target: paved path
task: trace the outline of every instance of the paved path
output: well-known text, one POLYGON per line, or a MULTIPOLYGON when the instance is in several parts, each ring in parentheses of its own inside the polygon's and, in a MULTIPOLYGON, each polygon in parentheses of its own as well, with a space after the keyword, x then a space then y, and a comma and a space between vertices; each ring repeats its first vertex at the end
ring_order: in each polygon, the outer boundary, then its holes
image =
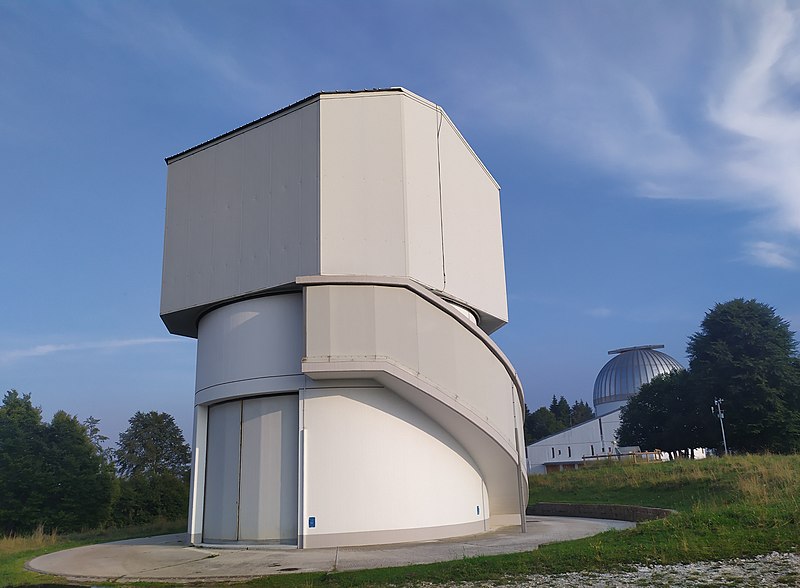
POLYGON ((633 528, 633 523, 609 520, 557 517, 528 517, 528 533, 522 534, 514 527, 504 528, 488 534, 427 542, 364 547, 307 549, 267 548, 198 548, 186 546, 184 534, 153 537, 80 547, 37 557, 27 564, 28 569, 77 581, 166 581, 175 582, 230 581, 281 573, 341 571, 437 562, 479 555, 491 555, 532 550, 543 544, 586 537, 611 529, 633 528))

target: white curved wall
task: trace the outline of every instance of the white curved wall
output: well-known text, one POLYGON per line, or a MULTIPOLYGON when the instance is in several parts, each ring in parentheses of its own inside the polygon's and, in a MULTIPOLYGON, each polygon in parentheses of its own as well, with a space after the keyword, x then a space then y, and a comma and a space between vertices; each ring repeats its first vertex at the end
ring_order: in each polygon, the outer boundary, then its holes
POLYGON ((250 299, 223 306, 208 313, 200 321, 198 329, 196 388, 196 404, 204 404, 224 399, 269 392, 295 390, 302 386, 301 364, 304 348, 302 293, 292 293, 250 299))
POLYGON ((439 424, 388 389, 348 387, 305 391, 303 404, 305 439, 305 494, 304 547, 382 543, 419 539, 429 539, 485 531, 489 513, 485 487, 480 473, 467 452, 439 424), (315 517, 315 528, 309 528, 308 517, 315 517))

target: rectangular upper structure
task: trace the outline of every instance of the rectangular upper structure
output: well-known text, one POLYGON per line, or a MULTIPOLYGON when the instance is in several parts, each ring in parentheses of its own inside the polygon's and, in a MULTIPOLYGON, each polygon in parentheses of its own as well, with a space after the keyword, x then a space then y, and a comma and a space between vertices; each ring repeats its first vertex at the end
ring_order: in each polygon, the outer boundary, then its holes
POLYGON ((297 277, 319 275, 395 276, 411 279, 442 296, 474 311, 482 328, 490 333, 508 321, 499 197, 499 187, 442 109, 403 88, 381 90, 317 94, 257 121, 167 159, 167 199, 161 315, 170 332, 195 337, 200 314, 227 301, 293 288, 297 277))

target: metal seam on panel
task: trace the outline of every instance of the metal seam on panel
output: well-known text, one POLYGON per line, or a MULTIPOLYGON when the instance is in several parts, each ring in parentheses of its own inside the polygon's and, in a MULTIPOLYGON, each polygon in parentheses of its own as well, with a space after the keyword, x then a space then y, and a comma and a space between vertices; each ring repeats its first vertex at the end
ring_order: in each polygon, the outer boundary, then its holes
POLYGON ((291 374, 281 374, 275 375, 257 376, 226 381, 208 385, 195 391, 195 395, 206 390, 216 387, 229 384, 253 381, 260 380, 264 380, 282 378, 302 377, 305 374, 301 373, 291 374))
POLYGON ((441 120, 441 110, 437 105, 436 110, 437 131, 436 131, 437 163, 437 178, 438 186, 439 206, 440 236, 442 256, 442 265, 443 285, 442 290, 446 290, 447 281, 446 270, 446 264, 445 247, 443 209, 442 186, 441 165, 440 142, 441 120))

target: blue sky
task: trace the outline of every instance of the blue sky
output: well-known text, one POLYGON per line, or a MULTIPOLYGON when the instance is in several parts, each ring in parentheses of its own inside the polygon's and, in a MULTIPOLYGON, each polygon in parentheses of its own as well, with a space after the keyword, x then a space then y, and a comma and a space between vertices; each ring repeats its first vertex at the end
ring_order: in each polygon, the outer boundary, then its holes
POLYGON ((500 184, 511 322, 494 336, 519 371, 532 410, 557 395, 590 401, 593 383, 611 348, 656 343, 685 365, 686 342, 712 304, 743 296, 769 303, 797 329, 800 321, 800 2, 557 2, 468 1, 170 2, 60 2, 0 0, 0 193, 3 245, 0 251, 0 386, 29 393, 48 419, 56 409, 101 419, 101 430, 114 441, 135 410, 171 412, 190 439, 195 341, 168 335, 158 316, 166 169, 163 158, 322 90, 403 86, 443 106, 500 184))

